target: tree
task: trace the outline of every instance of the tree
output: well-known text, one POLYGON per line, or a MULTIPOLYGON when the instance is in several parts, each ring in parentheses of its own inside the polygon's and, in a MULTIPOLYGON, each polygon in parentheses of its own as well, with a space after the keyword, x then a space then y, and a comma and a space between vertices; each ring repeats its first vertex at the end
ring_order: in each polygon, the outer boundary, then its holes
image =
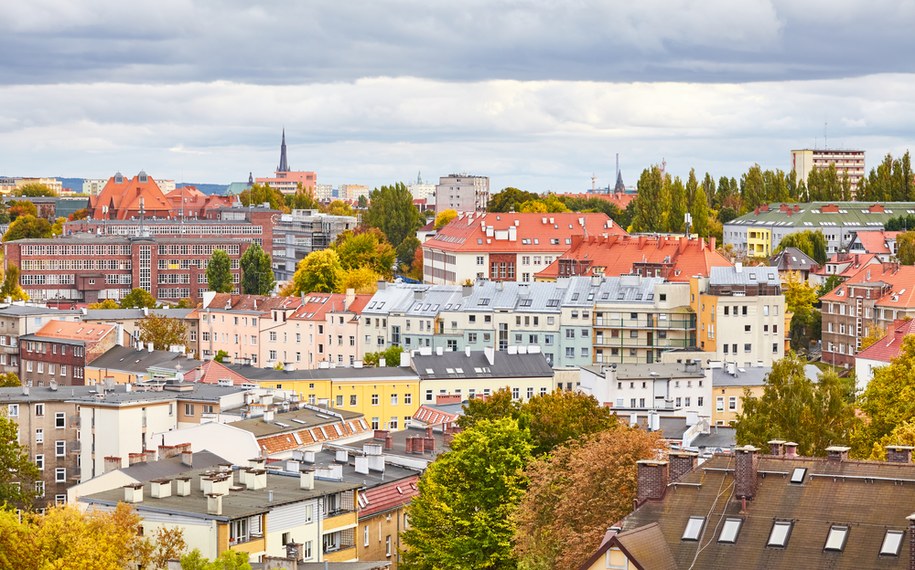
POLYGON ((343 275, 343 270, 338 253, 332 249, 312 251, 299 263, 291 281, 282 291, 282 295, 298 295, 303 293, 322 292, 334 292, 339 290, 343 275))
POLYGON ((8 505, 20 508, 28 508, 35 496, 35 482, 40 480, 40 473, 36 465, 30 461, 29 450, 19 443, 19 428, 16 422, 0 414, 0 505, 8 505))
POLYGON ((211 561, 202 556, 199 550, 195 549, 191 552, 181 557, 180 564, 182 570, 251 570, 248 553, 231 550, 225 550, 215 560, 211 561))
POLYGON ((824 281, 817 290, 817 297, 821 297, 827 294, 833 290, 837 287, 842 283, 842 279, 839 275, 831 274, 824 281))
MULTIPOLYGON (((396 256, 399 270, 404 271, 412 266, 416 257, 417 251, 421 251, 421 242, 414 236, 407 236, 396 249, 396 256)), ((423 281, 420 276, 420 281, 423 281)))
POLYGON ((532 462, 527 471, 530 484, 516 512, 515 552, 524 569, 578 568, 600 544, 607 529, 631 511, 637 490, 637 460, 657 458, 666 446, 660 434, 617 424, 617 428, 598 433, 587 439, 558 447, 549 455, 532 462))
POLYGON ((221 363, 225 362, 229 355, 225 350, 219 349, 214 356, 214 361, 221 363))
POLYGON ((607 408, 602 406, 590 395, 569 391, 557 390, 549 394, 534 397, 521 407, 522 413, 526 416, 525 425, 529 428, 535 457, 548 453, 558 446, 599 432, 617 427, 619 419, 607 408))
POLYGON ((383 233, 378 228, 370 227, 354 231, 350 230, 341 233, 333 246, 339 257, 342 268, 346 270, 367 267, 387 279, 393 278, 394 266, 396 259, 396 252, 383 233))
POLYGON ((695 234, 699 237, 706 237, 710 235, 709 230, 709 215, 708 199, 705 191, 704 184, 696 187, 693 199, 689 202, 692 221, 691 232, 695 234))
POLYGON ((539 199, 539 195, 535 193, 525 191, 512 187, 507 187, 490 197, 487 207, 487 211, 492 212, 515 212, 520 211, 520 205, 525 202, 539 199))
MULTIPOLYGON (((519 421, 522 419, 522 408, 520 402, 512 398, 511 392, 507 387, 494 392, 491 396, 470 398, 462 407, 462 414, 457 421, 458 425, 463 429, 471 429, 478 423, 485 420, 494 420, 509 418, 519 421)), ((522 427, 526 424, 521 422, 522 427)))
POLYGON ((21 380, 15 372, 8 372, 6 373, 0 373, 0 387, 17 387, 21 386, 21 380))
POLYGON ((175 527, 160 526, 154 532, 150 539, 137 541, 133 551, 133 559, 140 568, 166 569, 170 560, 180 559, 187 548, 182 529, 175 527))
POLYGON ((899 426, 915 418, 915 383, 911 382, 915 374, 915 336, 909 335, 904 338, 898 356, 887 365, 874 369, 872 378, 857 402, 860 409, 869 418, 860 431, 855 447, 863 454, 868 453, 875 442, 888 435, 899 426))
POLYGON ((878 325, 874 325, 868 329, 868 333, 861 339, 859 352, 871 346, 881 339, 886 335, 886 328, 878 325))
POLYGON ((7 209, 11 221, 15 220, 19 217, 29 215, 36 217, 38 216, 36 205, 32 202, 27 200, 10 201, 7 209))
POLYGON ((389 243, 394 247, 398 247, 406 237, 414 234, 423 224, 423 219, 418 210, 413 204, 413 196, 403 183, 398 183, 392 186, 383 186, 372 191, 369 197, 369 205, 363 216, 363 224, 380 229, 385 235, 389 243))
POLYGON ((355 212, 351 206, 340 199, 331 201, 326 207, 325 212, 330 215, 345 216, 355 216, 355 212))
POLYGON ((368 367, 380 366, 380 359, 384 357, 386 367, 396 367, 400 365, 400 356, 403 352, 403 348, 397 345, 393 345, 383 351, 370 353, 366 353, 363 359, 363 364, 368 367))
POLYGON ((660 231, 663 217, 665 213, 661 197, 664 181, 662 173, 659 166, 655 165, 643 171, 637 184, 638 194, 632 202, 634 206, 634 213, 632 221, 632 230, 636 232, 645 232, 660 231))
POLYGON ((76 221, 86 219, 89 217, 90 213, 87 208, 83 208, 77 210, 70 214, 67 218, 68 221, 76 221))
POLYGON ((789 312, 796 313, 807 308, 812 308, 818 301, 816 289, 801 277, 800 273, 796 271, 790 271, 785 274, 782 286, 783 293, 786 301, 786 307, 789 312))
POLYGON ((139 340, 146 345, 152 343, 155 350, 169 350, 173 346, 185 346, 188 326, 179 319, 162 316, 150 313, 138 322, 139 340))
POLYGON ((362 267, 343 271, 339 286, 337 292, 342 293, 349 289, 353 289, 358 294, 374 294, 377 290, 379 280, 381 280, 381 276, 376 273, 369 267, 362 267))
POLYGON ((434 227, 436 230, 440 230, 458 216, 457 212, 452 209, 447 209, 440 212, 436 215, 434 223, 434 227))
POLYGON ((285 199, 282 193, 278 190, 269 186, 268 184, 255 184, 243 191, 238 197, 244 206, 259 206, 265 203, 269 204, 270 208, 286 212, 288 212, 285 199))
POLYGON ((821 230, 812 231, 807 230, 799 232, 795 232, 787 235, 781 239, 775 253, 779 252, 789 247, 795 247, 815 260, 819 264, 825 263, 827 259, 827 249, 826 238, 821 230))
POLYGON ((13 190, 12 195, 16 196, 31 197, 55 197, 59 194, 46 185, 41 183, 27 183, 13 190))
POLYGON ((798 454, 808 456, 824 456, 826 447, 849 441, 858 421, 855 415, 854 405, 848 399, 849 389, 832 370, 821 373, 816 383, 806 377, 804 370, 805 362, 791 351, 786 357, 774 363, 771 372, 767 375, 762 397, 752 396, 747 388, 743 400, 743 410, 738 416, 736 428, 737 444, 742 445, 751 444, 764 448, 771 439, 781 439, 798 442, 798 454))
POLYGON ((55 221, 51 227, 51 233, 52 237, 62 235, 64 230, 64 224, 66 221, 66 219, 62 217, 58 217, 55 221))
POLYGON ((915 230, 911 231, 906 231, 898 234, 896 239, 897 247, 896 257, 900 264, 907 265, 915 265, 915 230))
POLYGON ((821 320, 821 313, 813 306, 818 302, 817 291, 805 281, 801 280, 800 273, 791 271, 786 274, 783 281, 782 288, 786 301, 786 310, 793 315, 790 324, 791 345, 794 350, 806 350, 809 346, 811 341, 820 338, 821 320))
POLYGON ((22 288, 19 283, 19 268, 11 263, 9 263, 4 274, 2 285, 0 285, 0 299, 4 299, 9 298, 13 301, 22 300, 28 300, 29 296, 22 288))
POLYGON ((88 304, 87 308, 91 310, 106 310, 119 309, 120 307, 116 300, 110 299, 106 299, 100 302, 92 303, 88 304))
POLYGON ((143 289, 139 288, 133 288, 120 302, 120 308, 124 309, 131 308, 157 308, 157 301, 150 293, 143 289))
POLYGON ((208 285, 209 290, 219 293, 231 293, 234 288, 233 280, 233 276, 231 272, 231 261, 226 251, 221 249, 215 249, 212 254, 207 266, 206 272, 208 285))
POLYGON ((287 207, 291 209, 306 209, 315 210, 320 209, 321 205, 315 198, 312 187, 303 188, 300 182, 294 194, 288 194, 284 196, 284 201, 287 207))
POLYGON ((272 262, 269 254, 263 250, 259 244, 255 243, 247 247, 240 260, 240 266, 242 270, 242 290, 243 294, 269 295, 277 285, 272 267, 272 262))
POLYGON ((530 458, 531 447, 527 431, 520 428, 515 420, 507 419, 481 421, 473 428, 456 435, 450 449, 429 466, 419 481, 419 493, 407 508, 411 526, 403 532, 403 539, 408 548, 404 554, 402 567, 406 570, 432 570, 442 568, 465 569, 509 569, 517 567, 512 548, 514 529, 512 517, 528 483, 524 470, 530 458))
POLYGON ((668 213, 667 231, 674 233, 682 233, 684 229, 685 215, 688 210, 687 193, 685 186, 680 178, 676 177, 668 187, 670 199, 670 206, 668 213))
POLYGON ((49 221, 43 218, 38 218, 29 214, 17 217, 9 226, 2 239, 3 242, 13 241, 21 239, 36 238, 48 238, 52 237, 52 227, 49 221))

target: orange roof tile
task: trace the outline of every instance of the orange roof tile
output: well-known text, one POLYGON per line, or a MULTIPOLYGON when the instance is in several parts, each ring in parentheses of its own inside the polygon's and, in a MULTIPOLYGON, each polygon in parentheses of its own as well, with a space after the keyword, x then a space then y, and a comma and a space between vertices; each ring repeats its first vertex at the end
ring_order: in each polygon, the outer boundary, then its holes
POLYGON ((140 204, 142 199, 144 215, 148 217, 169 217, 171 208, 170 203, 153 178, 142 172, 131 179, 118 174, 110 178, 98 196, 90 199, 90 208, 94 219, 114 219, 123 220, 140 216, 140 204))
POLYGON ((885 362, 889 362, 898 356, 900 352, 904 338, 908 335, 915 334, 915 320, 897 320, 885 336, 867 348, 857 353, 856 358, 875 360, 885 362))
POLYGON ((220 380, 230 380, 235 386, 250 383, 248 379, 218 362, 212 360, 204 363, 195 369, 187 372, 184 376, 186 382, 195 382, 207 384, 218 384, 220 380))
POLYGON ((460 215, 424 243, 422 247, 461 252, 525 252, 564 252, 570 247, 565 238, 575 235, 602 236, 629 234, 603 213, 485 213, 460 215))
POLYGON ((295 296, 273 296, 251 295, 239 295, 224 293, 217 293, 206 307, 213 311, 225 310, 234 311, 258 311, 264 313, 269 313, 274 310, 294 310, 302 305, 302 298, 295 296))
POLYGON ((868 254, 890 254, 894 253, 889 248, 886 242, 889 238, 894 240, 899 232, 897 231, 873 230, 862 230, 856 232, 857 238, 868 254))
POLYGON ((359 512, 359 517, 365 517, 395 509, 411 502, 412 498, 418 495, 418 475, 414 475, 370 488, 363 492, 363 497, 367 500, 367 504, 359 512))
POLYGON ((876 306, 899 307, 911 308, 915 306, 915 266, 906 266, 893 263, 875 263, 870 265, 863 266, 843 283, 821 298, 824 301, 845 302, 848 298, 848 287, 857 284, 874 283, 883 283, 889 286, 890 291, 876 301, 876 306))
POLYGON ((111 325, 92 323, 57 321, 51 320, 35 333, 36 336, 61 339, 93 342, 103 338, 116 329, 116 325, 111 325))

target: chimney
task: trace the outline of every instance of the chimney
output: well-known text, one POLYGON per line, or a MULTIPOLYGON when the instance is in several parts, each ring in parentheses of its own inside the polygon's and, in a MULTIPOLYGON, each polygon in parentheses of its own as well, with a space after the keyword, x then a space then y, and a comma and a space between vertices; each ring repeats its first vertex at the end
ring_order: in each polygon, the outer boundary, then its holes
POLYGON ((827 461, 847 461, 848 457, 848 452, 850 449, 849 447, 841 446, 831 446, 826 448, 827 456, 827 461))
POLYGON ((315 475, 313 469, 305 469, 300 472, 300 489, 307 490, 314 490, 314 479, 315 475))
POLYGON ((265 458, 257 457, 259 458, 253 458, 248 460, 249 467, 256 469, 264 469, 266 462, 265 458))
POLYGON ((384 440, 388 437, 389 433, 389 431, 387 430, 383 430, 378 429, 374 430, 374 439, 377 440, 384 440))
POLYGON ((406 439, 405 449, 405 453, 410 454, 414 453, 413 452, 413 436, 408 436, 406 439))
POLYGON ((143 501, 143 483, 133 483, 123 487, 124 491, 124 503, 139 503, 143 501))
POLYGON ((425 451, 425 438, 421 436, 413 436, 413 454, 423 454, 425 451))
POLYGON ((222 515, 222 499, 223 495, 219 494, 207 494, 207 513, 213 515, 222 515))
POLYGON ((798 444, 795 442, 785 442, 785 456, 788 458, 797 458, 797 450, 798 444))
POLYGON ((181 453, 181 462, 183 466, 189 467, 193 467, 193 454, 190 450, 186 450, 181 453))
POLYGON ((691 471, 698 465, 698 453, 690 451, 679 451, 669 453, 668 459, 669 463, 669 477, 670 481, 678 481, 682 476, 691 471))
POLYGON ((435 448, 435 441, 434 437, 429 436, 422 438, 424 442, 424 450, 434 454, 435 448))
POLYGON ((175 493, 176 496, 189 496, 191 489, 191 477, 180 477, 175 479, 176 486, 175 493))
POLYGON ((155 480, 151 482, 151 490, 150 495, 154 498, 165 498, 170 497, 172 493, 171 484, 171 480, 167 479, 163 479, 159 480, 155 480))
POLYGON ((146 457, 145 453, 139 452, 141 453, 129 453, 128 458, 128 465, 133 465, 145 461, 146 457))
POLYGON ((267 478, 267 474, 266 470, 262 469, 252 469, 249 476, 249 480, 252 484, 249 489, 256 490, 266 489, 267 478))
POLYGON ((393 438, 390 434, 385 437, 384 448, 384 449, 388 450, 392 450, 393 448, 393 438))
POLYGON ((668 461, 646 460, 639 460, 637 463, 637 496, 636 500, 638 504, 642 504, 645 500, 658 500, 664 497, 668 483, 669 470, 668 461))
POLYGON ((349 460, 348 450, 342 449, 337 449, 335 455, 335 462, 342 464, 347 464, 349 460))
POLYGON ((784 455, 785 451, 785 446, 786 442, 783 440, 774 439, 767 442, 770 448, 770 455, 775 456, 780 456, 784 455))
POLYGON ((433 435, 433 427, 431 426, 429 426, 425 428, 425 435, 427 438, 431 438, 433 435))
POLYGON ((117 470, 121 468, 122 462, 121 457, 113 456, 106 456, 104 459, 104 472, 108 473, 106 472, 117 470))
POLYGON ((915 570, 915 512, 907 517, 909 524, 909 562, 908 566, 909 570, 915 570))
POLYGON ((755 495, 758 483, 758 448, 748 445, 743 447, 739 447, 735 449, 735 496, 740 499, 752 499, 755 495))
POLYGON ((363 455, 361 456, 355 456, 355 472, 358 473, 367 475, 369 472, 369 468, 368 466, 369 460, 368 456, 363 455))
POLYGON ((914 448, 912 446, 892 445, 886 446, 886 456, 887 462, 902 463, 912 463, 912 452, 914 448))

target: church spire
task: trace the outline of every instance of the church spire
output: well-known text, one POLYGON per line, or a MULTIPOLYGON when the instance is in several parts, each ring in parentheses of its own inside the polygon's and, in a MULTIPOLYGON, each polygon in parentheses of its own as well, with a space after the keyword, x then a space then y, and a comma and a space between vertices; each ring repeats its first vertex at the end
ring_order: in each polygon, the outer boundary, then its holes
POLYGON ((277 168, 277 172, 288 172, 290 171, 287 160, 286 144, 285 137, 285 129, 283 129, 281 147, 280 162, 277 168))

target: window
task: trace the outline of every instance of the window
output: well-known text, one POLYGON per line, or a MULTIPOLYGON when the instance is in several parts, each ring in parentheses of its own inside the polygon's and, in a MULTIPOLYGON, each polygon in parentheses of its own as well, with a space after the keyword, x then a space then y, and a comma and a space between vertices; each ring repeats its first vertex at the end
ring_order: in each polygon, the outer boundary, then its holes
POLYGON ((375 430, 380 429, 380 418, 378 417, 373 417, 371 423, 372 429, 375 430))
POLYGON ((230 533, 229 540, 230 544, 236 544, 248 541, 249 537, 248 530, 248 519, 246 518, 230 521, 230 533))
POLYGON ((66 468, 55 468, 55 482, 62 483, 66 481, 66 468))
POLYGON ((35 465, 37 466, 38 470, 43 471, 44 469, 44 455, 42 454, 37 454, 35 457, 35 465))
POLYGON ((411 405, 412 403, 412 395, 411 393, 408 393, 404 394, 404 404, 407 405, 411 405))
POLYGON ((43 443, 44 438, 43 429, 41 428, 37 428, 35 432, 35 444, 39 444, 43 443))
POLYGON ((41 498, 45 496, 45 485, 44 481, 35 481, 35 493, 37 497, 41 498))
POLYGON ((395 392, 394 394, 391 394, 391 405, 398 405, 398 396, 395 392))
POLYGON ((369 525, 365 525, 363 531, 363 536, 364 546, 368 547, 370 543, 369 532, 369 525))
POLYGON ((849 527, 844 525, 832 525, 828 533, 824 550, 839 552, 843 551, 849 534, 849 527))
POLYGON ((716 399, 716 411, 720 412, 724 411, 724 397, 719 395, 716 399))
POLYGON ((737 408, 737 398, 733 396, 730 396, 728 400, 728 409, 731 411, 735 411, 737 408))
POLYGON ((694 541, 698 540, 704 525, 705 519, 704 517, 694 516, 690 516, 681 538, 683 540, 689 540, 694 541))
POLYGON ((512 397, 515 401, 516 400, 520 399, 520 388, 518 387, 512 387, 511 391, 512 393, 512 397))
POLYGON ((9 404, 8 407, 8 416, 11 417, 18 417, 19 413, 19 405, 17 404, 9 404))
POLYGON ((392 553, 392 539, 391 535, 387 535, 385 541, 386 558, 387 557, 391 557, 392 553))
POLYGON ((393 430, 397 430, 398 428, 398 417, 393 415, 390 419, 389 425, 389 429, 393 430))
POLYGON ((374 407, 375 406, 379 405, 379 395, 377 394, 372 394, 371 399, 371 403, 374 407))
POLYGON ((35 415, 38 416, 44 416, 44 405, 43 403, 39 403, 35 405, 35 415))
POLYGON ((789 538, 793 523, 790 521, 774 521, 767 543, 767 546, 774 547, 785 547, 789 538))
POLYGON ((904 531, 896 530, 887 530, 879 552, 880 555, 891 556, 898 556, 900 551, 904 534, 904 531))
POLYGON ((344 396, 342 395, 337 395, 335 398, 335 406, 338 407, 342 407, 344 402, 344 396))
POLYGON ((66 440, 57 440, 55 443, 55 457, 62 457, 66 455, 66 440))
POLYGON ((357 406, 357 395, 350 395, 350 399, 349 405, 352 406, 357 406))
POLYGON ((726 518, 722 527, 722 529, 719 535, 718 542, 723 543, 728 543, 732 544, 736 543, 737 537, 743 521, 741 518, 726 518))
POLYGON ((312 523, 314 519, 313 515, 314 515, 314 504, 309 504, 305 506, 305 511, 303 523, 308 524, 312 523))
POLYGON ((188 416, 194 416, 195 414, 195 405, 190 403, 185 403, 185 415, 188 416))

